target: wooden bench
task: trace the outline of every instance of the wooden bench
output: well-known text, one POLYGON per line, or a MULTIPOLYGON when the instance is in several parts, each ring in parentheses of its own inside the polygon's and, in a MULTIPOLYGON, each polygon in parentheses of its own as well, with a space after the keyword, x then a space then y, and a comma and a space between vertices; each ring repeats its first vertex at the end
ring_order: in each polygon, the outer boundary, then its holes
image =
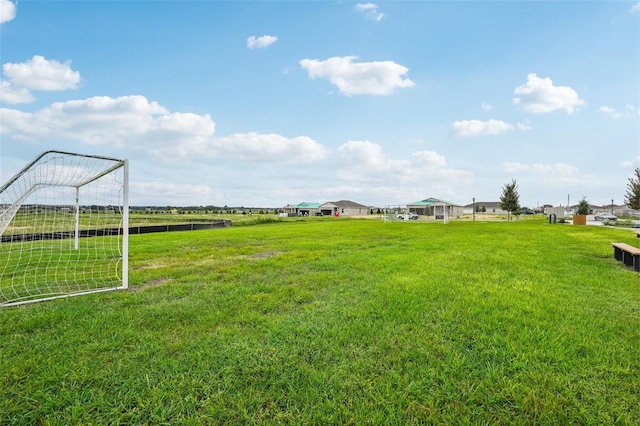
POLYGON ((634 270, 640 272, 640 249, 624 243, 612 243, 614 250, 614 256, 616 260, 621 261, 626 265, 632 266, 634 270))

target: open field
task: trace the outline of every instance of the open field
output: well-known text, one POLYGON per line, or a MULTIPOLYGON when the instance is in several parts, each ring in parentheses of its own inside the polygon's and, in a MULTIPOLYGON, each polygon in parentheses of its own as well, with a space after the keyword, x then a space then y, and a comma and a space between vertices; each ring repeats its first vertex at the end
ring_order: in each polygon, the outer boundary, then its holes
POLYGON ((342 219, 285 221, 205 231, 136 235, 130 238, 130 290, 85 296, 0 310, 0 424, 623 424, 640 424, 640 276, 613 259, 611 241, 639 244, 633 233, 622 229, 547 224, 542 218, 514 222, 454 222, 449 224, 342 219))

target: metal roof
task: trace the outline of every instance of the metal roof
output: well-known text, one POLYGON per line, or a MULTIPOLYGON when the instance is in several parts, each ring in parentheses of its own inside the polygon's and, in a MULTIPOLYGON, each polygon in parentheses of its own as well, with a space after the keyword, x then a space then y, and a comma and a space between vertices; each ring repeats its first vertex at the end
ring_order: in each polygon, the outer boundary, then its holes
POLYGON ((341 201, 327 202, 322 205, 329 205, 342 208, 367 208, 369 207, 352 201, 346 200, 339 200, 341 201))
MULTIPOLYGON (((501 203, 498 201, 489 201, 491 202, 485 201, 476 201, 475 206, 481 207, 483 206, 487 208, 500 208, 501 203)), ((474 203, 473 203, 463 206, 466 207, 473 207, 474 203)))
POLYGON ((303 202, 296 205, 292 205, 293 208, 319 208, 321 204, 322 203, 310 202, 303 202))
POLYGON ((409 206, 409 205, 414 206, 427 206, 437 204, 444 204, 448 205, 457 206, 457 204, 449 202, 448 201, 435 198, 427 198, 427 199, 406 204, 409 206))

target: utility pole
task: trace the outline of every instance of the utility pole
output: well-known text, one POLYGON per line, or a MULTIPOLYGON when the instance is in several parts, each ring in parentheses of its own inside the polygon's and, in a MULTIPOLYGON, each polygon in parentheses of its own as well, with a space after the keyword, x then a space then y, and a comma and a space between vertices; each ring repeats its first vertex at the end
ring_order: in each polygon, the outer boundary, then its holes
POLYGON ((475 197, 473 197, 473 208, 472 213, 473 217, 473 221, 475 221, 475 197))

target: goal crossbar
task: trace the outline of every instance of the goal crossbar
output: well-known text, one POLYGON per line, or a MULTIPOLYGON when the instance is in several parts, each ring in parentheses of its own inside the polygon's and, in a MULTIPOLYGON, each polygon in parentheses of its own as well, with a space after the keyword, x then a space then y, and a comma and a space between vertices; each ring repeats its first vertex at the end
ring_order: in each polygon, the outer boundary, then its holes
MULTIPOLYGON (((1 193, 19 179, 29 170, 44 157, 54 154, 59 154, 65 156, 81 156, 87 158, 92 158, 100 160, 112 161, 117 164, 112 167, 100 172, 90 179, 94 180, 118 168, 123 166, 126 160, 119 159, 111 157, 99 156, 95 155, 79 154, 69 152, 53 150, 42 152, 38 157, 28 164, 2 186, 0 188, 0 193, 1 193)), ((83 186, 82 182, 73 185, 69 184, 66 186, 83 186)), ((85 183, 89 183, 91 181, 85 181, 85 183)))

